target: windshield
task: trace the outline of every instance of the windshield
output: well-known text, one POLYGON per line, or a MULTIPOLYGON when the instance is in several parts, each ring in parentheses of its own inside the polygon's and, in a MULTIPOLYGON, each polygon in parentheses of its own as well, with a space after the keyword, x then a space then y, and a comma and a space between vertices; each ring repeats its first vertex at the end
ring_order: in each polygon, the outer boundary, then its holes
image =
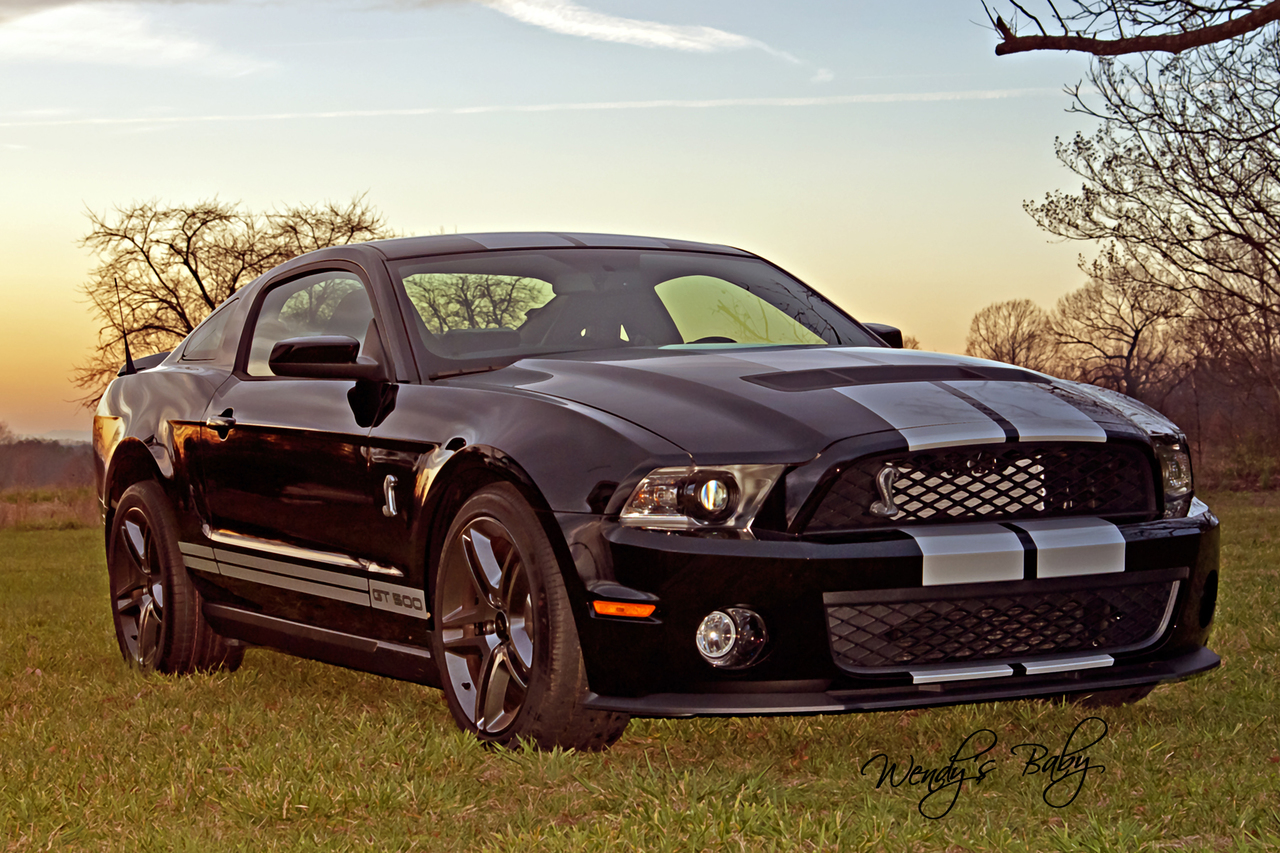
POLYGON ((392 266, 416 312, 418 330, 428 351, 449 359, 498 359, 580 351, 644 347, 668 348, 831 345, 876 346, 880 344, 819 295, 771 265, 757 259, 688 252, 603 249, 554 249, 546 250, 478 253, 402 261, 392 266))

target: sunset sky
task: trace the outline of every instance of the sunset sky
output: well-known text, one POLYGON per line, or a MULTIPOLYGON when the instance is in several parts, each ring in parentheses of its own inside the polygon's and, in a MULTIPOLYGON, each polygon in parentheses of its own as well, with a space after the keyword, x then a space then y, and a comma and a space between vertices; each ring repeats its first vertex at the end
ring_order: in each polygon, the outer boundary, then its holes
POLYGON ((85 213, 147 199, 184 203, 216 197, 259 209, 367 194, 399 233, 548 230, 632 233, 733 244, 763 254, 825 293, 860 319, 897 324, 932 350, 961 351, 972 314, 990 302, 1028 296, 1047 306, 1084 282, 1075 257, 1089 247, 1051 243, 1022 210, 1022 201, 1077 184, 1053 156, 1053 140, 1092 126, 1068 112, 1063 87, 1082 78, 1088 62, 1074 56, 1030 55, 997 59, 979 0, 807 0, 803 3, 757 0, 311 0, 243 0, 121 3, 0 0, 0 419, 20 434, 87 433, 91 413, 77 407, 69 370, 87 355, 97 329, 80 289, 95 259, 77 244, 89 226, 85 213))

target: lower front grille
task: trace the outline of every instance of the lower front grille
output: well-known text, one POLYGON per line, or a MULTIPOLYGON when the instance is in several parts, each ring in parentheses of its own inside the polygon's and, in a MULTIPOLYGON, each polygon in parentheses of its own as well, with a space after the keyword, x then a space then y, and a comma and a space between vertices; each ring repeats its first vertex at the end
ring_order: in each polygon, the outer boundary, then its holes
POLYGON ((1184 570, 983 584, 982 594, 975 594, 976 585, 924 587, 917 589, 830 593, 824 596, 833 659, 842 669, 858 673, 886 673, 928 665, 1012 662, 1045 656, 1132 651, 1153 643, 1165 631, 1184 570))

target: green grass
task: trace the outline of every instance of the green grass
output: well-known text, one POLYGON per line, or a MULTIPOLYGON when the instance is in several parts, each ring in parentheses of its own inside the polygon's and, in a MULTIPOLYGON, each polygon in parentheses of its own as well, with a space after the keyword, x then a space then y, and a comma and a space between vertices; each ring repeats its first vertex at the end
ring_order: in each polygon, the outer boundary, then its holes
POLYGON ((179 850, 743 850, 1261 850, 1280 846, 1280 528, 1276 495, 1222 494, 1211 499, 1225 523, 1221 607, 1212 645, 1224 657, 1224 668, 1189 682, 1162 687, 1141 704, 1102 712, 1110 733, 1088 754, 1106 770, 1089 774, 1076 801, 1059 810, 1046 804, 1036 778, 1023 778, 1010 746, 1030 740, 1057 747, 1090 711, 1033 702, 813 718, 637 721, 607 754, 487 751, 457 732, 437 691, 252 649, 236 674, 184 678, 142 677, 122 664, 112 635, 99 530, 0 532, 0 849, 179 850), (921 790, 879 788, 858 768, 878 752, 936 767, 976 728, 997 733, 994 770, 981 784, 968 783, 948 816, 932 821, 917 813, 921 790))

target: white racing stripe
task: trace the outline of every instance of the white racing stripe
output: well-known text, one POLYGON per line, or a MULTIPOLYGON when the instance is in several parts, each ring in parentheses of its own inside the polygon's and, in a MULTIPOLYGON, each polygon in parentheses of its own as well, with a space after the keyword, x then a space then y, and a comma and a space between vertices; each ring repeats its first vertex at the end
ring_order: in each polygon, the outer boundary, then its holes
POLYGON ((1099 518, 1085 517, 1019 522, 1013 524, 1028 533, 1036 547, 1037 578, 1048 578, 1113 573, 1125 571, 1125 537, 1114 524, 1099 518))
POLYGON ((1001 443, 1007 440, 1004 430, 989 417, 973 406, 931 382, 901 382, 836 388, 837 392, 862 405, 897 429, 906 439, 911 450, 963 444, 1001 443))
MULTIPOLYGON (((429 608, 423 591, 411 587, 387 583, 380 579, 358 577, 302 565, 188 543, 179 542, 185 564, 191 568, 278 588, 369 607, 424 620, 430 618, 429 608)), ((388 572, 386 567, 370 564, 372 571, 388 572)))
POLYGON ((220 565, 236 564, 278 574, 302 578, 318 582, 360 590, 367 592, 368 586, 365 579, 348 575, 295 564, 265 559, 215 548, 216 557, 220 565))
POLYGON ((1112 666, 1115 659, 1109 655, 1097 655, 1046 659, 1022 664, 1028 675, 1053 673, 1112 666))
POLYGON ((213 560, 215 556, 213 549, 208 547, 191 543, 179 542, 180 551, 184 555, 213 560))
POLYGON ((217 563, 215 561, 202 559, 198 557, 184 556, 184 562, 187 568, 208 572, 214 574, 220 573, 217 563))
POLYGON ((942 527, 905 529, 913 538, 923 554, 922 577, 924 586, 997 581, 1022 580, 1024 575, 1024 549, 1016 533, 996 524, 965 524, 962 532, 942 527))
POLYGON ((1011 666, 1005 665, 979 665, 950 669, 938 669, 918 671, 910 671, 914 684, 923 684, 1011 676, 1015 673, 1011 666))
POLYGON ((1087 415, 1035 383, 964 380, 943 383, 969 396, 1009 422, 1017 430, 1020 441, 1069 441, 1106 442, 1106 432, 1087 415))
POLYGON ((221 574, 225 576, 330 599, 369 607, 370 599, 367 589, 363 592, 269 573, 220 562, 221 574))

